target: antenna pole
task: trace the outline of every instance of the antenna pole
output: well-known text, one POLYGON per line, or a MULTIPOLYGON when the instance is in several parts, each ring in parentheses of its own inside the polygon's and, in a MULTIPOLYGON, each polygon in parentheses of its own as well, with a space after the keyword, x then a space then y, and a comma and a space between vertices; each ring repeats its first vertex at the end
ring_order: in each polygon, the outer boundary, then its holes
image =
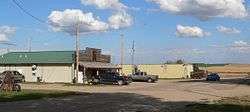
POLYGON ((29 37, 28 44, 28 52, 31 52, 31 48, 32 50, 31 45, 32 37, 29 37))
POLYGON ((78 83, 78 79, 79 67, 79 23, 77 23, 76 26, 76 41, 75 39, 76 43, 76 72, 75 79, 76 83, 78 83))
POLYGON ((134 58, 135 52, 135 41, 133 41, 132 46, 132 65, 133 69, 132 73, 134 74, 135 70, 134 58))
MULTIPOLYGON (((124 60, 124 34, 122 34, 120 35, 121 41, 121 58, 120 62, 121 68, 123 68, 124 60)), ((123 74, 123 69, 121 69, 121 74, 123 74)))

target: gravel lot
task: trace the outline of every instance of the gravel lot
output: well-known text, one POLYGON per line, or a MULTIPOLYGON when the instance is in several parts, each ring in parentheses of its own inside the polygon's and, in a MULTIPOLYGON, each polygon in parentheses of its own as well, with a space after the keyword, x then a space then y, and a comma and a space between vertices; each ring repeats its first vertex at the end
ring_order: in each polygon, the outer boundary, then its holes
POLYGON ((58 90, 77 91, 86 93, 87 94, 76 96, 72 96, 64 98, 55 98, 36 100, 4 103, 0 103, 0 108, 5 110, 5 112, 18 112, 16 111, 25 112, 29 112, 36 111, 43 112, 47 111, 64 112, 68 112, 72 111, 77 112, 87 111, 98 112, 106 111, 113 112, 157 112, 162 111, 166 112, 183 111, 185 105, 198 102, 208 102, 226 97, 243 96, 250 95, 250 86, 243 83, 250 80, 242 79, 225 79, 219 82, 208 82, 200 80, 161 80, 156 83, 134 82, 127 86, 107 85, 83 86, 71 86, 63 84, 22 84, 22 89, 35 89, 58 90), (12 106, 15 105, 15 108, 12 106))

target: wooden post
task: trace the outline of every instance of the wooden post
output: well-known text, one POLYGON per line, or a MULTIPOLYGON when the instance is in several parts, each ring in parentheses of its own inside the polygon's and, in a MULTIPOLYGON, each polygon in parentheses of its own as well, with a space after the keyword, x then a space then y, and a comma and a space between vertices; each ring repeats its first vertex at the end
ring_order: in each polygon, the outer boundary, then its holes
POLYGON ((83 74, 85 77, 86 73, 86 69, 87 68, 83 67, 83 74))

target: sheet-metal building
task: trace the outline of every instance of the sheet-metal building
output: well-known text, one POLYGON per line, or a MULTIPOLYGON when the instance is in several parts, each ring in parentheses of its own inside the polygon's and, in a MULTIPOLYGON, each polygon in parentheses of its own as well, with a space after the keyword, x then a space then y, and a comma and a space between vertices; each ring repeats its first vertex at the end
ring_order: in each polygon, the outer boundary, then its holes
MULTIPOLYGON (((137 66, 138 70, 145 72, 147 72, 149 74, 159 75, 159 78, 190 78, 191 72, 193 72, 193 65, 191 64, 140 64, 138 65, 137 66)), ((131 65, 122 65, 122 72, 126 75, 131 74, 133 70, 133 66, 131 65)))

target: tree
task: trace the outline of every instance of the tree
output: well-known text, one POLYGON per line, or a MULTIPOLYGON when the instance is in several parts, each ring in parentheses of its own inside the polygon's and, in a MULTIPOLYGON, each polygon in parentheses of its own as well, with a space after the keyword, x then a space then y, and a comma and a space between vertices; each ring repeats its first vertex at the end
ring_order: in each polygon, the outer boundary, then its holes
POLYGON ((184 64, 185 63, 184 60, 180 59, 179 59, 175 61, 168 60, 165 64, 184 64))
POLYGON ((176 62, 176 64, 184 64, 184 60, 180 59, 179 58, 176 62))

